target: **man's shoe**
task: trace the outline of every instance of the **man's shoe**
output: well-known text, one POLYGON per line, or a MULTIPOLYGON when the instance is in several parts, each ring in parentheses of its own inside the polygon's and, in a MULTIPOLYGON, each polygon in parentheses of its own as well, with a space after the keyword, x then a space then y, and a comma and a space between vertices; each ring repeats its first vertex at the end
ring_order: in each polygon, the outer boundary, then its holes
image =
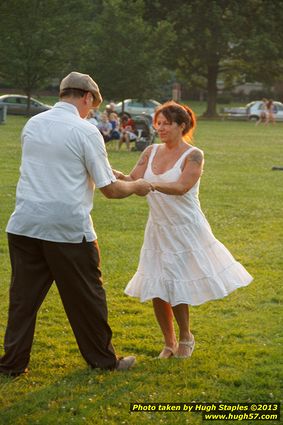
POLYGON ((134 365, 135 361, 136 360, 134 356, 126 356, 128 357, 124 357, 120 358, 116 368, 116 370, 120 371, 123 370, 127 370, 129 369, 134 365))
POLYGON ((23 375, 28 373, 28 368, 25 369, 21 371, 2 370, 0 368, 0 374, 10 377, 14 378, 15 377, 19 377, 17 376, 23 375))

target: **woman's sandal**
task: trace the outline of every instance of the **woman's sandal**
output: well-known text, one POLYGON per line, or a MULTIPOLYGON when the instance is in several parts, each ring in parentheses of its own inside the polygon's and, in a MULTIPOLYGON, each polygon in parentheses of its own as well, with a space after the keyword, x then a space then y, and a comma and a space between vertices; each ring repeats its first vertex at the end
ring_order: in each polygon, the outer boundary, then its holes
POLYGON ((178 344, 175 344, 177 345, 173 348, 168 346, 164 346, 163 350, 161 352, 158 357, 160 359, 166 359, 172 357, 176 354, 178 348, 178 344))
POLYGON ((179 348, 177 351, 175 355, 176 358, 187 358, 191 357, 195 347, 195 340, 193 335, 191 333, 191 339, 187 341, 179 341, 179 345, 185 346, 186 350, 185 349, 186 353, 185 355, 178 355, 179 348))

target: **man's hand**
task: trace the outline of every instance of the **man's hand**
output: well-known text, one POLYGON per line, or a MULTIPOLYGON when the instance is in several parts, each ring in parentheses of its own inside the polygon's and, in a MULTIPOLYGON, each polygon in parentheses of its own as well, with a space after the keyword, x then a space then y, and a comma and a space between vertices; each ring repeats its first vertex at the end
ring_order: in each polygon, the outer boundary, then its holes
POLYGON ((135 193, 136 195, 140 196, 144 196, 148 194, 151 190, 151 184, 146 181, 143 179, 139 179, 135 181, 136 186, 135 193))
POLYGON ((147 182, 143 179, 138 179, 135 181, 133 181, 129 178, 130 181, 117 180, 114 182, 104 187, 101 187, 100 190, 106 198, 115 199, 121 199, 129 196, 135 194, 139 196, 144 196, 148 194, 151 189, 151 184, 147 182))

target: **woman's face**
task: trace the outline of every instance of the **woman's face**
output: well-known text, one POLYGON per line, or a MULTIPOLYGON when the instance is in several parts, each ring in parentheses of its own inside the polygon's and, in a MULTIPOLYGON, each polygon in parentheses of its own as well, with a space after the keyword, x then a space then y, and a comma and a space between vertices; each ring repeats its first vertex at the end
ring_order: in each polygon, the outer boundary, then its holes
POLYGON ((159 113, 156 120, 155 127, 156 130, 162 142, 178 141, 178 140, 182 139, 182 133, 184 125, 179 125, 175 122, 170 123, 165 116, 161 113, 159 113))

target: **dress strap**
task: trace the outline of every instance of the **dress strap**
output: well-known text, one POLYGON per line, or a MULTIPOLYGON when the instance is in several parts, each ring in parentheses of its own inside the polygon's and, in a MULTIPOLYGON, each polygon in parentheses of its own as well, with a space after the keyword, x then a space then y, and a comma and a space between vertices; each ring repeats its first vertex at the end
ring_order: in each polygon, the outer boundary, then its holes
POLYGON ((160 145, 158 144, 152 144, 152 148, 148 162, 148 167, 151 167, 152 162, 155 155, 158 147, 160 145))
POLYGON ((198 150, 199 149, 193 146, 191 147, 184 152, 177 161, 174 167, 181 167, 183 163, 185 158, 194 150, 198 150))

